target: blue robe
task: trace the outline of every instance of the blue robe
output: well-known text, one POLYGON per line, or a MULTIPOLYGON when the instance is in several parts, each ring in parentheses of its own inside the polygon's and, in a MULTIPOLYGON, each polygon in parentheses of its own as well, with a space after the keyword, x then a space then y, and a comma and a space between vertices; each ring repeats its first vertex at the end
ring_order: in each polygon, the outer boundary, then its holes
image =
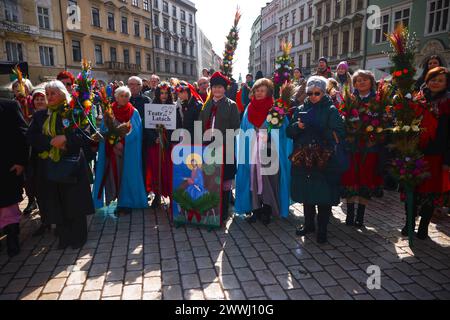
MULTIPOLYGON (((286 129, 289 124, 289 119, 285 118, 281 127, 276 130, 272 129, 270 133, 277 152, 280 158, 279 165, 279 205, 281 218, 289 216, 290 196, 290 181, 291 163, 288 157, 292 153, 293 143, 291 139, 286 136, 286 129)), ((236 183, 236 190, 235 211, 239 214, 244 214, 252 211, 252 197, 250 187, 251 180, 250 171, 250 149, 251 143, 246 143, 245 149, 239 142, 239 136, 237 136, 236 151, 237 166, 236 183), (245 159, 245 163, 240 163, 240 158, 245 159)), ((240 128, 244 133, 250 129, 256 130, 254 125, 249 122, 248 117, 248 108, 247 108, 242 119, 240 128)), ((267 121, 265 126, 268 126, 267 121)))
POLYGON ((190 185, 186 188, 186 192, 190 195, 191 199, 195 201, 202 197, 207 191, 204 187, 204 183, 203 174, 201 170, 202 169, 197 169, 196 175, 193 182, 195 182, 191 185, 190 185))
MULTIPOLYGON (((125 138, 123 169, 118 201, 118 207, 127 208, 140 209, 148 207, 148 201, 142 174, 142 146, 143 134, 142 121, 138 111, 135 110, 131 119, 131 131, 125 138)), ((102 208, 104 205, 104 189, 101 193, 102 197, 98 200, 98 195, 104 173, 106 161, 105 147, 105 143, 103 140, 99 146, 98 158, 93 192, 93 197, 95 208, 102 208)), ((106 131, 104 123, 102 121, 101 128, 101 132, 106 131)))

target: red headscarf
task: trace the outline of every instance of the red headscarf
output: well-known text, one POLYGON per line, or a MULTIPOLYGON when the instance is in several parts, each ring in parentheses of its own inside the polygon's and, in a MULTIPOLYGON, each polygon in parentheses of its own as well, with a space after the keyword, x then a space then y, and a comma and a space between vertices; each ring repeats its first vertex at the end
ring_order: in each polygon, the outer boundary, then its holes
POLYGON ((114 102, 112 105, 113 112, 115 117, 119 122, 124 123, 130 121, 135 109, 132 104, 128 102, 125 106, 123 106, 119 107, 117 102, 114 102))
POLYGON ((248 119, 255 127, 259 128, 263 124, 267 117, 268 113, 273 106, 274 105, 274 101, 272 96, 270 96, 260 100, 256 100, 253 96, 248 107, 248 119))

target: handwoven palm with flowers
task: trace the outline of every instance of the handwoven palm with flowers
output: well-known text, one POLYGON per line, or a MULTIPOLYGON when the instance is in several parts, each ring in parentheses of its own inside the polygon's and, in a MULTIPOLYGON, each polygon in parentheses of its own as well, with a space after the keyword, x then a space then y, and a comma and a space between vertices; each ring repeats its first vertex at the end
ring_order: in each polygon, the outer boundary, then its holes
POLYGON ((241 17, 241 13, 238 7, 235 16, 233 25, 227 37, 227 41, 225 44, 225 49, 223 55, 223 60, 221 66, 221 72, 225 75, 230 79, 232 78, 233 64, 234 55, 236 50, 239 38, 239 34, 238 25, 241 17))
POLYGON ((392 114, 394 119, 393 125, 389 130, 392 134, 392 143, 391 147, 396 151, 397 157, 392 164, 392 169, 394 175, 405 188, 413 188, 420 184, 427 175, 426 163, 422 160, 423 156, 420 150, 419 145, 420 136, 423 131, 422 122, 423 118, 430 114, 426 104, 420 93, 414 91, 414 75, 416 71, 414 67, 415 49, 415 36, 409 32, 407 28, 400 23, 392 33, 386 35, 390 43, 392 50, 389 56, 393 65, 392 70, 392 80, 396 90, 392 106, 387 107, 388 111, 392 114))
POLYGON ((281 42, 281 47, 283 54, 276 59, 275 65, 276 69, 273 76, 273 80, 275 88, 274 94, 276 99, 281 95, 280 89, 285 83, 290 81, 291 76, 294 66, 290 53, 292 48, 292 42, 281 42))
POLYGON ((107 88, 103 87, 99 90, 100 105, 102 109, 104 123, 106 130, 105 132, 96 132, 92 137, 93 140, 98 142, 103 139, 111 145, 115 145, 120 142, 122 138, 126 136, 131 130, 131 126, 130 121, 123 123, 119 124, 114 115, 111 104, 112 98, 112 89, 108 86, 107 88))
POLYGON ((267 116, 266 120, 268 124, 268 132, 270 133, 271 129, 281 127, 285 118, 289 115, 289 111, 291 106, 291 99, 294 94, 295 88, 293 84, 289 82, 285 82, 281 88, 281 97, 276 100, 274 105, 269 112, 267 116))

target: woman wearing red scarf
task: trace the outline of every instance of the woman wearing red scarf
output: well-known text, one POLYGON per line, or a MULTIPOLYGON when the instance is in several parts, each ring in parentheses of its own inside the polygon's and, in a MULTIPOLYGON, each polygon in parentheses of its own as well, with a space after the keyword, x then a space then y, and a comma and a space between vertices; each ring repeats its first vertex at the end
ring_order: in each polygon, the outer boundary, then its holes
POLYGON ((241 131, 237 139, 237 160, 238 164, 236 180, 236 194, 235 209, 238 214, 246 214, 248 222, 255 222, 257 218, 261 219, 262 223, 266 225, 270 223, 272 214, 285 217, 289 214, 289 199, 290 169, 287 150, 292 142, 286 137, 286 128, 289 121, 284 121, 284 125, 277 129, 267 130, 269 126, 266 120, 268 115, 274 104, 273 96, 273 82, 264 78, 257 81, 252 88, 252 98, 244 114, 240 127, 241 131), (270 157, 271 162, 265 164, 264 157, 270 157), (273 168, 278 165, 278 170, 266 171, 269 167, 273 168), (246 142, 248 135, 251 143, 246 142))
MULTIPOLYGON (((118 200, 117 215, 126 215, 131 213, 133 209, 142 209, 148 207, 147 196, 145 189, 142 173, 142 136, 143 134, 142 123, 139 113, 129 101, 131 94, 130 90, 126 87, 120 87, 115 90, 115 95, 116 101, 112 105, 115 120, 119 124, 130 123, 130 130, 124 138, 110 139, 100 142, 98 160, 96 170, 96 177, 94 185, 93 194, 94 201, 96 208, 100 208, 104 206, 103 193, 108 206, 111 201, 118 200)), ((102 123, 102 133, 105 129, 105 125, 102 123)))
MULTIPOLYGON (((442 206, 442 201, 444 197, 448 198, 450 191, 450 176, 449 172, 450 160, 450 139, 449 134, 450 126, 449 122, 450 118, 450 74, 447 68, 437 67, 430 70, 425 77, 425 86, 423 90, 423 94, 432 111, 423 115, 421 126, 427 129, 421 132, 420 143, 420 147, 424 155, 424 160, 427 164, 430 175, 416 190, 416 196, 417 206, 420 206, 420 214, 421 218, 417 234, 418 238, 424 240, 428 238, 428 227, 435 209, 442 206)), ((406 225, 402 230, 402 234, 406 236, 408 229, 406 225)))

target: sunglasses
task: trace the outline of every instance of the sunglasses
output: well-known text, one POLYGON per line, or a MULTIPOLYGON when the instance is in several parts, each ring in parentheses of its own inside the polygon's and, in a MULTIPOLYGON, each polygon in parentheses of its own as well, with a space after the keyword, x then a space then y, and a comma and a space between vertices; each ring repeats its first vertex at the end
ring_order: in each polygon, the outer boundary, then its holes
POLYGON ((309 96, 313 96, 313 95, 318 97, 319 96, 323 93, 320 92, 307 92, 308 97, 309 96))

